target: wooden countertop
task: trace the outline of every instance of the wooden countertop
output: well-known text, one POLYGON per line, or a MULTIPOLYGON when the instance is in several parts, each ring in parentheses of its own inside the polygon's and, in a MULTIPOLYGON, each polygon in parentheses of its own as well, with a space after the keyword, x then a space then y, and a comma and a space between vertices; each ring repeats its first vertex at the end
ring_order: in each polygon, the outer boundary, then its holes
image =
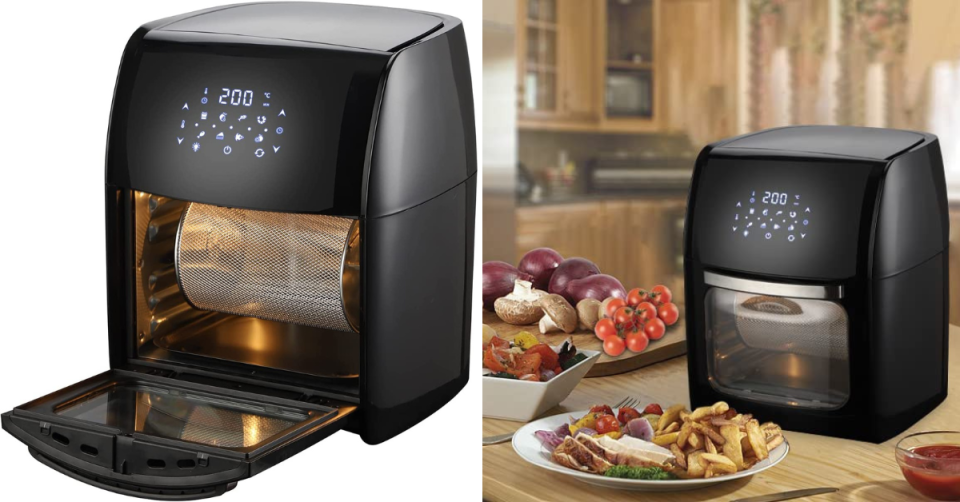
MULTIPOLYGON (((894 446, 903 435, 922 430, 960 430, 960 327, 951 325, 949 383, 947 400, 901 435, 880 445, 787 431, 785 435, 791 446, 790 454, 780 464, 760 474, 699 490, 667 493, 633 492, 598 487, 528 464, 515 454, 510 443, 483 447, 483 497, 490 501, 622 500, 673 501, 727 500, 792 490, 820 487, 838 487, 840 492, 803 499, 820 502, 837 501, 884 501, 925 500, 904 481, 894 457, 894 446)), ((543 416, 586 409, 597 403, 615 403, 627 396, 637 396, 644 402, 658 402, 664 405, 679 402, 689 403, 686 357, 682 356, 625 374, 583 380, 568 398, 543 416)), ((517 430, 522 423, 484 418, 483 437, 517 430)))

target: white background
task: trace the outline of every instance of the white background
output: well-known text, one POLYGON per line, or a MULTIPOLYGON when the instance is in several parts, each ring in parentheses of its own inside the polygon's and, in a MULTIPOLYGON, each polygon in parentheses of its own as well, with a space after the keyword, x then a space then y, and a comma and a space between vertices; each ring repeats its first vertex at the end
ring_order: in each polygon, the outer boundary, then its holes
MULTIPOLYGON (((122 51, 130 35, 144 22, 231 2, 166 0, 146 2, 11 2, 3 5, 0 62, 0 176, 0 209, 3 215, 0 242, 3 287, 0 291, 0 413, 109 369, 106 323, 104 173, 106 135, 114 85, 122 51)), ((357 435, 341 431, 275 467, 242 482, 221 500, 397 500, 476 500, 481 494, 481 412, 480 379, 474 376, 467 387, 445 407, 402 435, 375 447, 364 444, 357 435)), ((132 500, 77 482, 34 461, 23 444, 4 432, 0 436, 0 483, 6 500, 21 500, 28 494, 44 499, 55 497, 76 502, 88 500, 132 500)), ((458 17, 464 22, 471 62, 478 132, 481 124, 481 1, 369 0, 365 3, 441 12, 458 17)), ((473 299, 480 302, 480 239, 478 234, 473 299)), ((471 375, 478 375, 479 353, 473 353, 471 375)), ((476 228, 481 228, 479 206, 476 228)))

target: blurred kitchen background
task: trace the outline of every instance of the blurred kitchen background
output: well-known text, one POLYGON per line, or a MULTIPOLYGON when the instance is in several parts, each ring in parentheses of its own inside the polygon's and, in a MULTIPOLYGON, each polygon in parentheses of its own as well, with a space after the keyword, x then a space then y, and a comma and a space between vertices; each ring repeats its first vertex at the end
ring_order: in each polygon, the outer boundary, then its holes
POLYGON ((516 263, 527 250, 543 246, 555 247, 564 257, 583 256, 595 261, 603 272, 619 277, 627 288, 665 283, 682 302, 682 229, 688 184, 696 154, 708 142, 765 128, 798 124, 858 125, 926 130, 940 136, 951 199, 951 298, 951 324, 960 324, 960 0, 484 0, 483 103, 483 259, 516 263))

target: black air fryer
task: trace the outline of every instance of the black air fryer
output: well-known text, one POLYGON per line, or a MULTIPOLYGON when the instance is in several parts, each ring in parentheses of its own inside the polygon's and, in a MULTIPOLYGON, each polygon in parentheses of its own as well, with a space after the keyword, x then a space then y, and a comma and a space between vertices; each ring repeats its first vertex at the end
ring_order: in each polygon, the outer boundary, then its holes
POLYGON ((947 396, 948 222, 944 172, 938 139, 929 133, 850 127, 809 126, 772 129, 713 143, 704 149, 696 162, 685 229, 685 277, 691 402, 695 407, 721 400, 740 410, 780 423, 785 429, 881 443, 901 432, 937 406, 947 396))
POLYGON ((106 217, 110 370, 2 414, 2 427, 28 446, 35 459, 68 476, 111 491, 145 497, 180 500, 218 495, 341 429, 358 434, 369 444, 381 443, 415 425, 449 401, 467 383, 476 177, 476 150, 471 82, 462 22, 440 14, 346 5, 299 3, 269 3, 219 7, 149 23, 135 32, 124 51, 113 103, 106 164, 106 217))

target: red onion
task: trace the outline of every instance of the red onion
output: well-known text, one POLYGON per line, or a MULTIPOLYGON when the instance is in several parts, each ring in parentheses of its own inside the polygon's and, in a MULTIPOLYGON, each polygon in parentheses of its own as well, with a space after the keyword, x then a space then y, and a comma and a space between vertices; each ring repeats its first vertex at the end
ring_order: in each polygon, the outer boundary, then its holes
POLYGON ((515 281, 517 278, 528 281, 532 281, 533 277, 529 274, 520 271, 516 268, 509 264, 501 261, 493 261, 489 262, 485 262, 482 267, 482 288, 483 304, 485 309, 492 311, 494 310, 494 303, 497 299, 507 295, 513 291, 515 281))
POLYGON ((574 305, 576 304, 566 292, 567 287, 569 282, 575 280, 600 273, 599 268, 593 263, 586 259, 577 257, 566 259, 556 268, 550 280, 548 288, 549 293, 563 296, 574 305))
POLYGON ((645 418, 634 418, 625 425, 626 431, 625 433, 633 437, 647 441, 651 441, 654 436, 654 431, 649 421, 645 418))
POLYGON ((524 255, 517 267, 520 271, 530 274, 534 278, 533 285, 534 289, 547 290, 550 280, 555 270, 563 260, 563 257, 553 249, 544 247, 531 250, 524 255))
POLYGON ((626 298, 626 292, 619 280, 609 275, 603 274, 597 274, 570 281, 566 287, 564 296, 569 296, 572 305, 576 305, 580 301, 587 298, 591 298, 602 301, 610 297, 622 298, 626 298))

